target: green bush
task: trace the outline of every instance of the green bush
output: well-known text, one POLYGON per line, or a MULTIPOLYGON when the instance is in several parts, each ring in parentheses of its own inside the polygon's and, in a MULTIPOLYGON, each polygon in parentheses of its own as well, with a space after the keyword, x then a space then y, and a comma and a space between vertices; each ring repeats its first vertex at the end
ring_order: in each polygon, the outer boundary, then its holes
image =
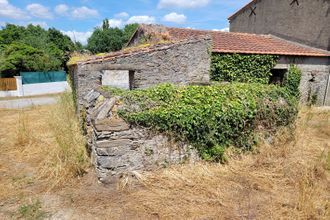
POLYGON ((261 126, 266 129, 287 125, 293 122, 297 113, 297 100, 289 94, 285 88, 274 86, 268 86, 260 84, 249 84, 235 83, 233 84, 222 84, 210 86, 176 86, 168 84, 164 84, 150 89, 124 92, 112 89, 108 90, 114 95, 120 94, 123 100, 124 106, 119 112, 120 116, 132 124, 154 128, 162 132, 170 132, 176 137, 181 140, 187 141, 196 147, 204 159, 221 161, 223 157, 224 148, 230 145, 246 149, 250 149, 255 143, 255 130, 261 126))
POLYGON ((215 81, 241 82, 248 83, 256 83, 269 84, 269 78, 271 75, 271 70, 276 64, 279 56, 267 55, 252 55, 230 54, 212 54, 211 61, 211 79, 215 81))
POLYGON ((299 87, 301 79, 301 71, 297 66, 293 65, 291 65, 289 70, 287 78, 285 83, 285 87, 287 88, 289 92, 292 96, 298 97, 300 96, 300 92, 299 87))

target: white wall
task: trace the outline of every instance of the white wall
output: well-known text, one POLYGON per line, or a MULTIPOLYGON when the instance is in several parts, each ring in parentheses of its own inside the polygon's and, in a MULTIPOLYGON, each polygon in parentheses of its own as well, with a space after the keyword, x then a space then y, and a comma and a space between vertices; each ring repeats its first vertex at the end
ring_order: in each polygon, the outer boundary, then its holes
POLYGON ((47 83, 29 84, 24 84, 23 87, 23 96, 30 96, 39 95, 56 93, 60 93, 70 89, 70 87, 66 81, 64 82, 55 82, 47 83))
POLYGON ((0 91, 0 97, 13 97, 18 96, 18 91, 17 90, 13 90, 11 91, 0 91))

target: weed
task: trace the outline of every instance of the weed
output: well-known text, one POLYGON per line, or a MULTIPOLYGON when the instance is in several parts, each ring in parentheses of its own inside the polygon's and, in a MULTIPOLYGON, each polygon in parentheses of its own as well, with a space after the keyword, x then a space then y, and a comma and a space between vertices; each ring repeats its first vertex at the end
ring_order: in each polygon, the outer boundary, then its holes
POLYGON ((26 146, 30 144, 33 138, 31 130, 29 128, 29 121, 28 117, 25 113, 23 109, 19 113, 18 121, 18 125, 16 134, 17 138, 17 145, 21 147, 22 147, 26 146))
POLYGON ((20 217, 29 220, 36 220, 43 219, 45 218, 47 214, 46 212, 42 210, 42 206, 40 201, 38 200, 33 200, 35 201, 31 201, 29 204, 25 204, 20 206, 18 211, 20 215, 20 217))

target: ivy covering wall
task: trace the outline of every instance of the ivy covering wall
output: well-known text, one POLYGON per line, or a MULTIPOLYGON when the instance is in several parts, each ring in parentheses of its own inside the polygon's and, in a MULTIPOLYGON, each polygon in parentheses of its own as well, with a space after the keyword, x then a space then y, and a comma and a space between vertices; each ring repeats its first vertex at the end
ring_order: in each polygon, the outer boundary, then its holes
POLYGON ((160 85, 156 87, 142 90, 122 91, 117 89, 107 88, 113 97, 118 95, 122 97, 123 108, 119 111, 119 115, 131 124, 153 128, 161 132, 166 132, 181 140, 188 142, 197 148, 204 159, 211 160, 221 161, 223 158, 224 149, 229 146, 234 146, 249 150, 255 143, 255 131, 261 127, 264 129, 275 129, 280 126, 285 126, 291 124, 295 119, 297 112, 297 99, 289 94, 287 88, 273 85, 234 83, 209 86, 177 86, 169 84, 160 85))
POLYGON ((287 76, 284 83, 285 86, 288 90, 290 95, 297 97, 301 96, 300 95, 300 91, 299 87, 302 75, 301 71, 298 67, 294 65, 290 65, 287 76))
POLYGON ((218 81, 237 82, 252 83, 256 83, 269 84, 269 78, 271 75, 271 70, 276 64, 278 60, 279 56, 269 55, 253 55, 231 54, 211 54, 211 80, 218 81))

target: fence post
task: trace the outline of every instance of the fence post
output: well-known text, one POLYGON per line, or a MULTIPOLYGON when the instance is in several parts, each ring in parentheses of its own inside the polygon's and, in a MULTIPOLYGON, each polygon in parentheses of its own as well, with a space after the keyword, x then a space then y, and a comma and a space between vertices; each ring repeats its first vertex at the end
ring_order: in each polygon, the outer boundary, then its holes
POLYGON ((17 92, 17 96, 21 97, 22 96, 24 95, 23 88, 22 80, 22 76, 13 76, 16 78, 17 92))

